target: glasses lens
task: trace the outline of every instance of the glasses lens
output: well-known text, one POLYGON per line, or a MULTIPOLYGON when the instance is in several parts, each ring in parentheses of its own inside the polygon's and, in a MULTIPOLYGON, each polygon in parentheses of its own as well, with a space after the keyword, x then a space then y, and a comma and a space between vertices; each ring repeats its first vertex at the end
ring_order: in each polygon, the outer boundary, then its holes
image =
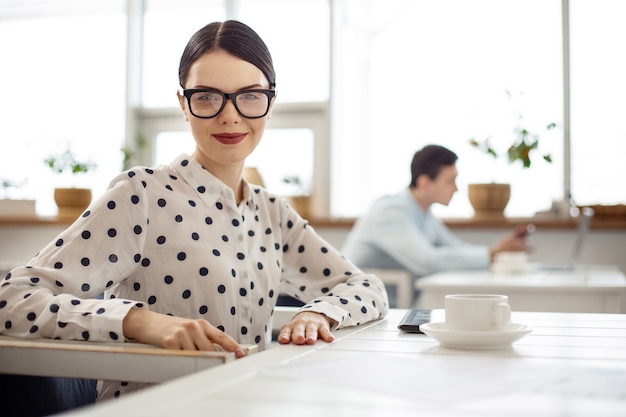
POLYGON ((192 113, 199 117, 213 117, 220 111, 224 98, 221 94, 213 92, 202 91, 193 93, 190 98, 189 101, 192 113))
POLYGON ((242 116, 252 118, 261 117, 267 113, 269 106, 269 98, 264 92, 244 91, 236 95, 236 105, 242 116))

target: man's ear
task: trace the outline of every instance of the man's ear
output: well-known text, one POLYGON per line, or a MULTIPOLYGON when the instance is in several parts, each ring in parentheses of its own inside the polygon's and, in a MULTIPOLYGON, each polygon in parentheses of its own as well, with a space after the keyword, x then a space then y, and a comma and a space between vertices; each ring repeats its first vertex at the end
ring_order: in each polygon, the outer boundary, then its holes
POLYGON ((421 174, 417 177, 416 181, 416 185, 415 183, 416 188, 419 188, 424 189, 427 184, 430 183, 431 179, 430 178, 427 174, 421 174))

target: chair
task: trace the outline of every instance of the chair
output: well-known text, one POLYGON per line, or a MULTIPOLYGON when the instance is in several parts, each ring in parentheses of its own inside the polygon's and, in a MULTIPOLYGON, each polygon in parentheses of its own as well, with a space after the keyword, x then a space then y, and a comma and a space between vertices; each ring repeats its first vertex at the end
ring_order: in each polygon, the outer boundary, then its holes
MULTIPOLYGON (((390 305, 390 307, 395 308, 407 309, 412 307, 414 297, 413 278, 410 272, 406 270, 396 269, 386 269, 364 268, 363 271, 367 273, 376 275, 382 280, 386 287, 391 285, 395 287, 396 296, 395 305, 390 305)), ((394 304, 392 300, 390 298, 390 304, 394 304)))

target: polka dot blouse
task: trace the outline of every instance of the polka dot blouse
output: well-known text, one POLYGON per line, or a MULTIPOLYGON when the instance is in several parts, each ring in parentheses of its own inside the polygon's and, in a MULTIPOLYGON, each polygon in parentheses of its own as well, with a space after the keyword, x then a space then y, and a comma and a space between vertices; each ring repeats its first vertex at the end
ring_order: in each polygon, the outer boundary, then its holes
MULTIPOLYGON (((256 186, 244 187, 244 200, 237 206, 233 192, 188 155, 181 155, 169 165, 153 168, 137 167, 121 174, 112 181, 107 191, 90 206, 76 221, 45 247, 26 266, 15 268, 5 277, 0 288, 0 333, 20 337, 40 337, 108 342, 124 342, 122 322, 129 309, 136 307, 176 316, 205 319, 243 344, 256 344, 263 350, 271 342, 271 319, 279 291, 307 302, 303 309, 323 313, 345 327, 383 317, 389 309, 384 285, 377 277, 363 273, 326 242, 283 200, 256 186)), ((133 384, 120 383, 103 390, 116 397, 133 384)))

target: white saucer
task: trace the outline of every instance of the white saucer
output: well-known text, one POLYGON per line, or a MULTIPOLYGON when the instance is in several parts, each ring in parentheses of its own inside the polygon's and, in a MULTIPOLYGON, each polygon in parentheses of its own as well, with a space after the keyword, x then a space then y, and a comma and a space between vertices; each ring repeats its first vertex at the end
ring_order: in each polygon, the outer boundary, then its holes
POLYGON ((462 349, 495 349, 507 347, 533 330, 525 325, 513 323, 508 323, 504 328, 496 330, 453 330, 447 329, 445 323, 429 323, 420 325, 420 330, 427 335, 437 340, 442 347, 462 349))

